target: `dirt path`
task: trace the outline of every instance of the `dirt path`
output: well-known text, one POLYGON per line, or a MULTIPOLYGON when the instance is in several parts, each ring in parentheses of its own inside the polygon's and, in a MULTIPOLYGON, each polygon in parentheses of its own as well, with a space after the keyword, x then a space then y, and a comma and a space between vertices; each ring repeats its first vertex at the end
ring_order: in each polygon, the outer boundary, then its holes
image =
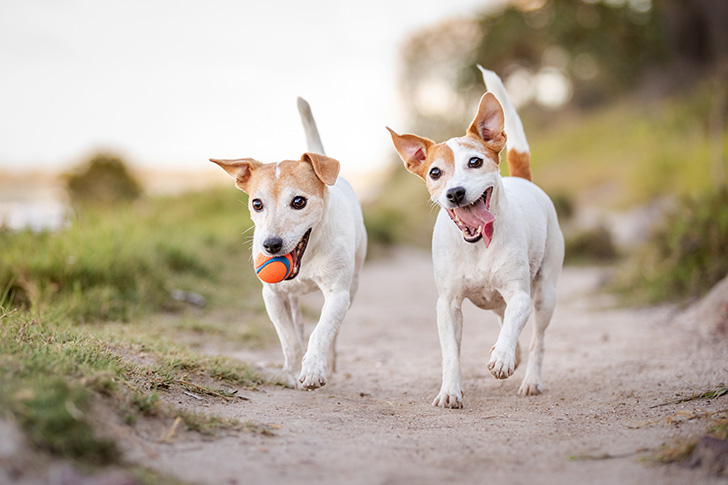
MULTIPOLYGON (((207 440, 187 431, 170 443, 162 444, 132 436, 125 440, 129 459, 196 483, 341 483, 368 484, 409 483, 588 483, 645 484, 725 483, 694 470, 676 466, 656 466, 639 459, 674 438, 704 429, 705 420, 685 420, 690 413, 728 408, 727 397, 650 408, 682 394, 698 393, 727 380, 728 348, 698 339, 684 328, 672 309, 609 310, 610 299, 595 293, 604 274, 598 269, 566 268, 560 283, 560 300, 548 334, 544 374, 544 395, 522 399, 515 394, 525 371, 523 364, 510 379, 498 382, 487 372, 488 350, 498 335, 495 317, 466 304, 462 355, 465 409, 441 410, 430 405, 440 386, 440 353, 435 323, 435 291, 429 254, 400 252, 395 259, 374 262, 365 267, 361 289, 339 335, 339 372, 320 391, 306 392, 269 387, 261 392, 243 392, 251 400, 226 403, 181 395, 177 401, 196 410, 271 424, 276 428, 273 436, 241 432, 207 440)), ((259 364, 270 373, 280 368, 282 358, 278 347, 257 351, 227 352, 235 357, 259 364)), ((525 350, 530 338, 530 325, 520 339, 525 350)))

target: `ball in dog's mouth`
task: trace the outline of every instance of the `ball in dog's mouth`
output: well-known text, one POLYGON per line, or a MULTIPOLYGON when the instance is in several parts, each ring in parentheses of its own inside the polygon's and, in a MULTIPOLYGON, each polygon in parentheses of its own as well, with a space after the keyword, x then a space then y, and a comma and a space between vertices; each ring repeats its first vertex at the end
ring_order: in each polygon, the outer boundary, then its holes
POLYGON ((493 223, 496 218, 489 210, 493 187, 489 187, 476 201, 470 204, 452 209, 447 209, 448 214, 453 221, 461 231, 466 242, 473 243, 479 241, 482 237, 487 248, 491 241, 493 233, 493 223))
POLYGON ((288 253, 292 256, 293 262, 293 269, 290 275, 285 280, 291 280, 295 278, 298 274, 300 270, 301 264, 301 260, 306 249, 312 229, 310 228, 303 236, 299 242, 291 253, 288 253))

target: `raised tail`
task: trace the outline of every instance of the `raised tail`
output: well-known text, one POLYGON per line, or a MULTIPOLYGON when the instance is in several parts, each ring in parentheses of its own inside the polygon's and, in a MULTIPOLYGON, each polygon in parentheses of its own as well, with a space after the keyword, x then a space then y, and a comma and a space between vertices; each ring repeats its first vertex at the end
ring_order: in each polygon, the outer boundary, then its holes
POLYGON ((478 65, 482 73, 486 88, 495 95, 503 108, 505 120, 505 130, 507 137, 507 161, 510 175, 527 179, 532 180, 530 165, 530 150, 522 123, 517 113, 508 96, 505 88, 500 78, 497 74, 478 65))
POLYGON ((316 124, 310 106, 307 101, 300 97, 297 97, 297 103, 298 109, 305 133, 307 144, 307 151, 324 155, 325 154, 316 124))

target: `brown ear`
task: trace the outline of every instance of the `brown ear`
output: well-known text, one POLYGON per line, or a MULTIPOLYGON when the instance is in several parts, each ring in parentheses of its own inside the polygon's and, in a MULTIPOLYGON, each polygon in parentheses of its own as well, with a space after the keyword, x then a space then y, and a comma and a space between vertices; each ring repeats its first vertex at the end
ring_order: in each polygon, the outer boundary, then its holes
POLYGON ((253 171, 263 165, 262 163, 250 158, 245 159, 235 159, 231 160, 221 159, 210 159, 210 161, 216 163, 228 173, 235 181, 236 186, 247 193, 246 188, 253 171))
POLYGON ((340 163, 334 159, 320 154, 307 152, 302 155, 301 160, 311 164, 316 175, 321 181, 327 185, 334 185, 338 176, 340 168, 340 163))
POLYGON ((483 140, 489 147, 499 153, 505 145, 506 141, 506 135, 504 131, 504 116, 502 108, 495 96, 491 92, 486 92, 482 97, 480 101, 478 111, 468 130, 468 133, 483 140))
POLYGON ((424 162, 426 158, 427 150, 434 144, 431 140, 411 134, 399 135, 388 127, 386 127, 392 138, 395 148, 403 161, 407 170, 414 174, 424 178, 422 174, 424 167, 424 162))

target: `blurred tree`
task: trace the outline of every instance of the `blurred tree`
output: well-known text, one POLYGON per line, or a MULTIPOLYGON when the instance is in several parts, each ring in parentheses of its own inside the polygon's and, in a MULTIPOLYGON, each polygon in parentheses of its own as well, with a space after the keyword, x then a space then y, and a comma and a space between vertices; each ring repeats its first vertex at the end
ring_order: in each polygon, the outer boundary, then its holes
POLYGON ((413 131, 438 139, 454 136, 462 131, 462 125, 473 116, 473 108, 483 91, 482 81, 475 65, 480 64, 499 73, 503 77, 515 103, 523 105, 533 101, 545 108, 559 107, 569 102, 572 107, 583 108, 607 102, 615 96, 635 88, 648 77, 648 92, 664 91, 677 86, 684 88, 686 77, 701 75, 726 62, 728 50, 728 2, 704 0, 624 0, 519 0, 498 11, 486 13, 477 18, 449 20, 412 36, 403 48, 404 71, 402 78, 402 93, 409 112, 413 114, 413 131))
POLYGON ((66 189, 74 206, 81 206, 91 204, 107 204, 133 200, 140 196, 142 192, 140 184, 130 173, 121 159, 113 155, 100 153, 94 156, 88 161, 82 165, 73 173, 65 175, 66 189))

